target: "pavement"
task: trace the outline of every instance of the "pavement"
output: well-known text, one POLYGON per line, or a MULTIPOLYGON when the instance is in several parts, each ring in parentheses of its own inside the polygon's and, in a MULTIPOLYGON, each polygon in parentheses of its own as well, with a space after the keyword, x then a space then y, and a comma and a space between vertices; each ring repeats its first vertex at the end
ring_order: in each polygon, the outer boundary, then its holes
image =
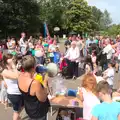
MULTIPOLYGON (((0 120, 12 120, 12 115, 13 113, 12 108, 8 108, 7 111, 4 107, 4 105, 0 104, 0 120)), ((77 89, 78 85, 79 87, 82 79, 82 77, 78 78, 77 80, 73 80, 69 79, 70 80, 64 80, 64 82, 67 88, 73 89, 77 89)), ((120 88, 120 74, 115 74, 114 84, 114 88, 116 89, 120 88)), ((21 114, 22 118, 22 120, 27 120, 27 116, 24 110, 23 110, 21 114)), ((56 112, 53 116, 52 115, 51 117, 49 112, 48 117, 49 119, 47 120, 57 120, 55 119, 57 114, 56 112)), ((63 53, 64 51, 63 41, 60 45, 60 48, 63 53)))

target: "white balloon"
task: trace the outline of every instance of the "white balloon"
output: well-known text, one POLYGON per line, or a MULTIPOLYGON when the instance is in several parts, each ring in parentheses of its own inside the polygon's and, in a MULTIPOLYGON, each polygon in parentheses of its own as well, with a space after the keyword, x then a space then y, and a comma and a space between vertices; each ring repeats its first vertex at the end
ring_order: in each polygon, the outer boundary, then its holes
POLYGON ((47 69, 48 75, 50 75, 52 77, 56 76, 58 72, 58 66, 54 63, 50 63, 47 65, 47 69))

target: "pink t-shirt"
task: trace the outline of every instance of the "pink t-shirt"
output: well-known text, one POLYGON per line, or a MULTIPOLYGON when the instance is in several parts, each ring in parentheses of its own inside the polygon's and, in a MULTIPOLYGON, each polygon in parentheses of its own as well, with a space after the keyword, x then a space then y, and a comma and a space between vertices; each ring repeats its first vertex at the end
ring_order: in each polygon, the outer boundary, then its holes
POLYGON ((87 120, 91 120, 92 114, 91 115, 92 110, 95 105, 100 104, 100 101, 92 92, 86 91, 86 89, 82 87, 81 90, 82 88, 83 96, 83 100, 84 98, 83 105, 83 119, 87 120))
POLYGON ((38 57, 44 56, 44 52, 45 54, 44 49, 42 45, 36 45, 35 48, 35 56, 38 57))
POLYGON ((96 62, 96 58, 97 60, 96 56, 91 56, 92 60, 92 63, 95 64, 96 62))

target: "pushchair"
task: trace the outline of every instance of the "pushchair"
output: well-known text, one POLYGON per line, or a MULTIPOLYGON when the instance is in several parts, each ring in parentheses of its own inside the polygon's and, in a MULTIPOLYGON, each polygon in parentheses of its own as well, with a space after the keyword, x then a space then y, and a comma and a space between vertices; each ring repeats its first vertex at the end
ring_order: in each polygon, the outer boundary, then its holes
POLYGON ((63 78, 68 79, 72 78, 72 73, 71 68, 67 59, 62 59, 59 64, 60 72, 63 78))

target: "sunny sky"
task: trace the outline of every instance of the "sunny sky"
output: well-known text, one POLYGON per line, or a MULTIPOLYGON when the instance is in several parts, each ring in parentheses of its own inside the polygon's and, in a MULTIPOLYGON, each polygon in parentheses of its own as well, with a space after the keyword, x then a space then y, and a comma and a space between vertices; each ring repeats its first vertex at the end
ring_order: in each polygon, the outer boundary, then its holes
POLYGON ((103 9, 107 9, 108 11, 111 15, 111 17, 113 21, 113 23, 120 23, 120 0, 87 0, 89 4, 90 5, 95 6, 103 11, 105 10, 103 9))

